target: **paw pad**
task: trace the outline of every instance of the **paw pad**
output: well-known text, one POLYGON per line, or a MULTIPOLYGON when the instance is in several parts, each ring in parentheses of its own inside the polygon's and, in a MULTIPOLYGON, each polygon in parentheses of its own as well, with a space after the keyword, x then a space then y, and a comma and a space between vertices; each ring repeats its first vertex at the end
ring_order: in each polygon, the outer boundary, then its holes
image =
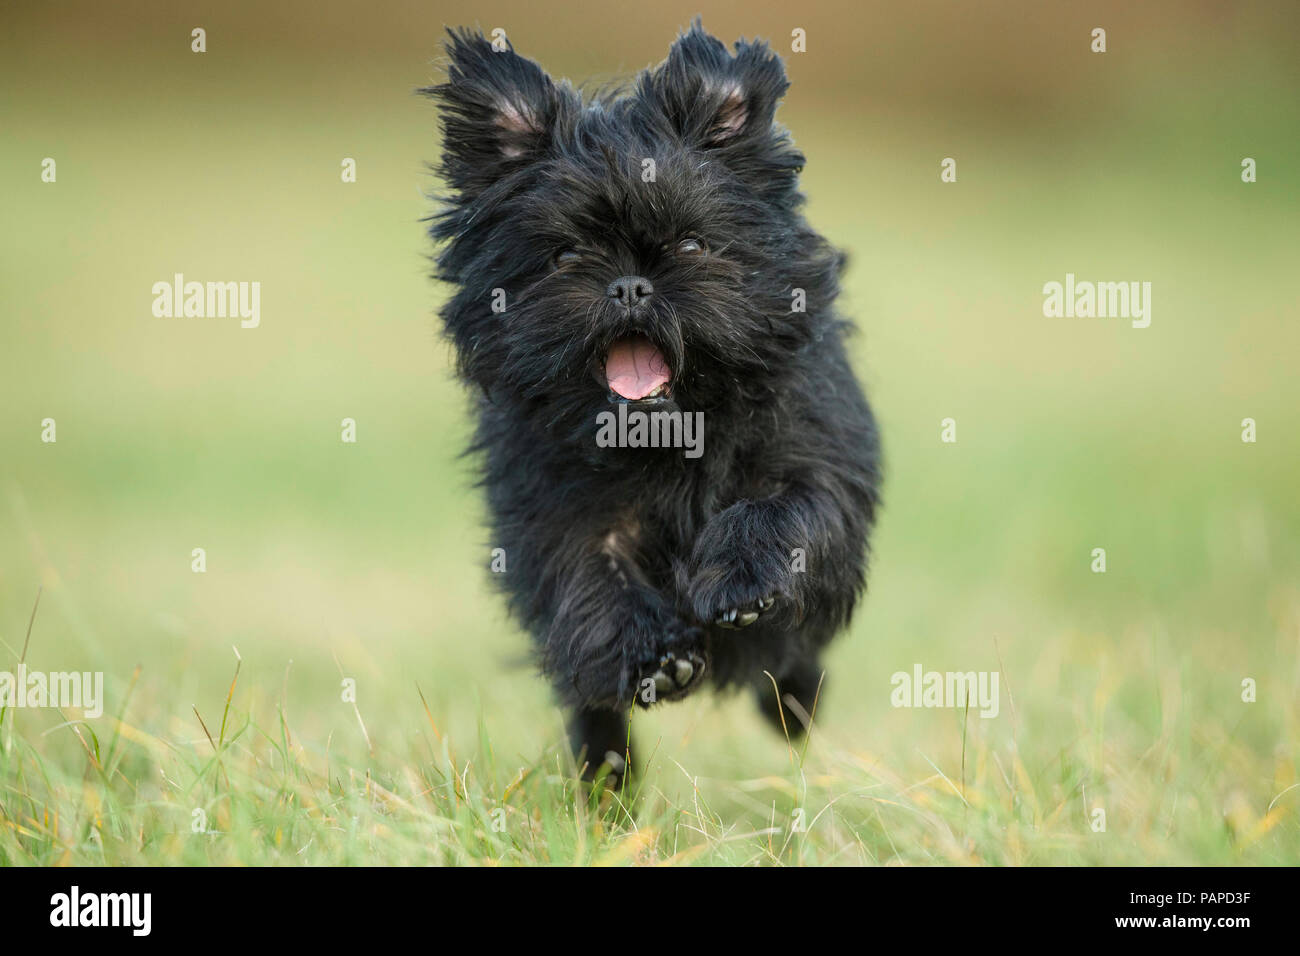
POLYGON ((638 701, 644 705, 682 696, 698 682, 706 670, 705 659, 694 652, 669 651, 664 653, 654 665, 647 667, 638 696, 638 701), (648 683, 653 685, 653 693, 649 693, 648 683))

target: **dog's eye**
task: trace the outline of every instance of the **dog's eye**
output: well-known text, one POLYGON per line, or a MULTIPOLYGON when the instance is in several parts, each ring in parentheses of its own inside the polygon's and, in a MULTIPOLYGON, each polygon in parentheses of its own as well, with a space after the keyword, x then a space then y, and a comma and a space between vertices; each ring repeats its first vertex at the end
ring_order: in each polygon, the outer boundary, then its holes
POLYGON ((580 253, 573 249, 563 249, 555 254, 553 258, 553 264, 556 269, 576 262, 581 259, 580 253))
POLYGON ((675 250, 678 255, 689 256, 701 255, 705 253, 706 249, 702 240, 694 237, 689 237, 678 242, 675 250))

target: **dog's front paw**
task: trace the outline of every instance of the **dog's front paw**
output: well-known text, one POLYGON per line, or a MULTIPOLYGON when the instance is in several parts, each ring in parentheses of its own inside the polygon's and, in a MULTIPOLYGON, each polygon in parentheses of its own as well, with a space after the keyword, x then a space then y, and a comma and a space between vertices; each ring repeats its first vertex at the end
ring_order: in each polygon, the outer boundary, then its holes
POLYGON ((761 619, 800 615, 793 599, 793 573, 779 550, 753 530, 743 509, 730 509, 709 523, 697 541, 688 566, 679 571, 679 587, 691 616, 699 623, 725 629, 749 628, 761 619))
POLYGON ((717 616, 712 623, 726 629, 735 629, 747 627, 756 622, 761 615, 772 609, 776 602, 775 596, 768 595, 752 602, 739 606, 729 608, 717 616))
POLYGON ((687 695, 698 686, 708 669, 707 657, 703 649, 684 646, 667 650, 643 664, 637 690, 637 703, 645 707, 659 702, 678 699, 687 695))

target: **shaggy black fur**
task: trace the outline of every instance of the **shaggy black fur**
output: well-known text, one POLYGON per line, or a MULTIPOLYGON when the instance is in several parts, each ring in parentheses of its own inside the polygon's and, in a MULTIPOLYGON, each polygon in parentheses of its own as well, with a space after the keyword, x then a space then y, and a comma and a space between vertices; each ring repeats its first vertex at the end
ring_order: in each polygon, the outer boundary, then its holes
POLYGON ((788 85, 782 64, 765 43, 740 41, 734 55, 696 22, 632 88, 582 97, 566 82, 555 83, 538 65, 469 31, 450 31, 448 80, 424 91, 438 101, 444 136, 439 174, 451 188, 430 232, 443 246, 435 274, 457 288, 442 313, 464 380, 478 387, 476 449, 483 455, 495 546, 506 553, 506 572, 498 575, 513 612, 536 639, 540 663, 569 711, 572 743, 593 768, 605 759, 621 772, 630 706, 684 696, 708 678, 720 686, 751 686, 771 719, 799 733, 820 683, 819 652, 849 618, 864 584, 868 536, 878 501, 878 437, 873 417, 845 357, 845 325, 833 311, 843 259, 803 218, 797 176, 805 160, 773 115, 788 85), (681 448, 603 448, 596 445, 597 413, 617 408, 603 369, 612 345, 636 335, 654 344, 671 373, 668 395, 630 403, 637 408, 704 412, 704 454, 690 459, 681 448), (782 715, 767 671, 788 699, 782 715))

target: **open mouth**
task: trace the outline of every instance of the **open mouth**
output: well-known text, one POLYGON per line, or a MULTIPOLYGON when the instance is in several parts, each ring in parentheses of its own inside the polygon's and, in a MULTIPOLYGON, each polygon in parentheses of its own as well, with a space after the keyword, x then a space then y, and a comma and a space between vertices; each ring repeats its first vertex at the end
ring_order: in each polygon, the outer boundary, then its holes
POLYGON ((620 339, 611 345, 605 360, 605 377, 611 402, 619 402, 652 404, 667 400, 670 396, 670 382, 672 373, 661 352, 648 338, 639 335, 620 339))

